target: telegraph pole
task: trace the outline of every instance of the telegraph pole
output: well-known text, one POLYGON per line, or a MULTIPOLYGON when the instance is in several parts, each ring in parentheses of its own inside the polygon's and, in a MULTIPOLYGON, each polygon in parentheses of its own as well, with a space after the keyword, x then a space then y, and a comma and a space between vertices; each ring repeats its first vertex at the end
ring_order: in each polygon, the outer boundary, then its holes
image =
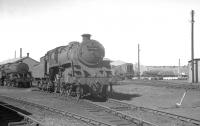
POLYGON ((180 58, 179 58, 178 71, 178 77, 180 78, 181 75, 180 70, 180 58))
POLYGON ((191 62, 192 76, 192 83, 194 83, 194 10, 192 10, 191 13, 191 62))
POLYGON ((138 79, 140 79, 140 52, 139 43, 138 46, 138 79))

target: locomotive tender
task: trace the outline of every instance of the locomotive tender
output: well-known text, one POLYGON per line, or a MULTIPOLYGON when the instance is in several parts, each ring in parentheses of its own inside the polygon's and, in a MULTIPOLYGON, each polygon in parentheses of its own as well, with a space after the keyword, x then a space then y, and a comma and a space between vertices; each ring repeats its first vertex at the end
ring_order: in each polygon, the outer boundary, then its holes
POLYGON ((82 43, 75 41, 71 42, 66 46, 61 46, 53 49, 47 52, 40 62, 40 64, 33 69, 33 76, 37 81, 39 87, 44 89, 62 93, 68 91, 68 95, 75 94, 79 98, 86 95, 99 96, 105 98, 107 97, 108 86, 111 82, 111 76, 112 74, 110 66, 110 60, 104 60, 105 52, 104 48, 98 41, 90 39, 91 35, 89 34, 82 34, 82 43), (37 73, 41 75, 38 77, 37 73))
POLYGON ((131 63, 124 63, 126 64, 122 64, 117 66, 111 66, 113 76, 114 76, 121 80, 132 79, 134 76, 133 64, 131 63))
POLYGON ((29 70, 29 66, 25 63, 21 62, 23 61, 19 61, 17 62, 2 64, 0 67, 0 74, 1 82, 0 82, 2 86, 9 86, 20 87, 24 87, 26 88, 31 87, 32 82, 32 78, 31 74, 29 70))

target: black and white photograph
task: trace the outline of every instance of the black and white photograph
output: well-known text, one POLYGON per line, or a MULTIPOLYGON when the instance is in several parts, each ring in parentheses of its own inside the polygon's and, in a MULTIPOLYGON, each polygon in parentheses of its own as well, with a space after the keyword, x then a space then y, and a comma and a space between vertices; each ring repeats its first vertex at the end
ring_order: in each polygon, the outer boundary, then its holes
POLYGON ((200 126, 200 11, 200 0, 0 0, 0 126, 200 126))

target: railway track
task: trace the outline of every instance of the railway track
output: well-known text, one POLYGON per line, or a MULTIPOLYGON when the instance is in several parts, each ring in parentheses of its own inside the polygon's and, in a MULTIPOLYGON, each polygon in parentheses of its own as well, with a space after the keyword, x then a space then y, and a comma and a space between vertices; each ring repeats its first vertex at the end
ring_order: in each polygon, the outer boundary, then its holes
MULTIPOLYGON (((27 98, 18 98, 10 97, 3 95, 5 96, 0 96, 1 100, 2 98, 7 101, 12 101, 25 105, 27 105, 39 108, 42 110, 46 110, 69 117, 74 118, 83 122, 89 125, 102 126, 158 126, 154 124, 141 119, 135 118, 132 117, 116 111, 109 108, 104 107, 99 105, 92 104, 92 103, 82 99, 78 101, 74 98, 70 97, 72 103, 76 101, 78 105, 79 104, 81 109, 84 109, 89 113, 87 114, 92 115, 97 118, 95 119, 89 118, 86 116, 81 115, 65 111, 57 108, 53 108, 46 105, 44 105, 28 102, 27 100, 23 100, 27 98)), ((65 100, 65 97, 61 97, 57 94, 54 94, 50 93, 55 97, 53 98, 58 98, 64 100, 65 100)), ((51 94, 49 93, 43 93, 43 95, 49 95, 51 94)))
MULTIPOLYGON (((69 96, 68 95, 67 99, 74 102, 78 102, 76 103, 81 105, 80 106, 84 109, 88 111, 88 113, 91 113, 97 116, 100 120, 104 120, 105 122, 109 122, 108 125, 119 126, 159 126, 157 125, 152 123, 141 119, 136 117, 132 117, 128 115, 122 113, 112 109, 105 106, 98 105, 88 100, 81 99, 77 101, 77 99, 73 97, 69 96)), ((45 94, 43 95, 51 95, 55 96, 60 99, 62 100, 66 100, 66 98, 67 97, 63 97, 56 93, 52 93, 42 92, 40 92, 45 94)))
POLYGON ((136 117, 142 120, 145 120, 155 125, 162 126, 200 126, 200 120, 198 120, 174 114, 161 111, 153 109, 142 107, 137 106, 119 101, 118 100, 110 99, 108 101, 103 103, 104 102, 92 103, 98 105, 100 104, 102 107, 106 107, 118 112, 122 113, 126 115, 128 115, 132 117, 136 117))
MULTIPOLYGON (((90 125, 93 126, 112 126, 114 125, 106 124, 107 123, 97 121, 80 115, 74 113, 68 112, 61 110, 60 110, 56 108, 50 107, 46 105, 37 104, 35 103, 29 102, 25 100, 22 99, 24 98, 16 98, 12 97, 8 96, 10 97, 4 95, 0 95, 1 100, 10 101, 14 102, 19 103, 23 106, 30 106, 35 108, 39 108, 41 111, 46 110, 44 111, 49 111, 56 114, 64 116, 64 117, 76 119, 76 120, 81 121, 79 125, 85 125, 82 123, 84 123, 90 126, 90 125)), ((37 121, 39 122, 43 122, 45 120, 39 120, 41 121, 37 121)), ((43 125, 47 125, 45 124, 43 123, 43 125)), ((77 126, 77 124, 75 125, 77 126)))
POLYGON ((90 117, 86 115, 80 115, 76 113, 68 112, 62 109, 54 107, 50 107, 46 105, 43 105, 35 103, 28 102, 26 98, 16 98, 5 96, 0 96, 1 100, 3 98, 5 99, 14 101, 23 104, 29 105, 40 108, 41 110, 43 109, 68 117, 73 118, 82 122, 89 125, 108 126, 162 126, 200 126, 200 120, 197 120, 186 117, 181 116, 157 110, 141 107, 133 105, 116 100, 112 99, 108 99, 108 101, 104 102, 93 102, 89 100, 81 99, 78 102, 76 98, 70 97, 60 96, 59 94, 55 93, 51 93, 36 91, 41 95, 45 95, 48 97, 53 97, 54 99, 58 99, 62 101, 74 102, 79 105, 80 109, 85 109, 83 110, 87 111, 88 115, 92 115, 95 119, 90 117))
POLYGON ((161 111, 153 109, 137 106, 119 101, 119 100, 112 99, 108 99, 108 101, 106 102, 92 102, 89 100, 80 100, 81 103, 83 107, 88 108, 90 108, 91 111, 89 112, 94 112, 98 113, 104 111, 110 113, 119 117, 130 121, 134 123, 139 126, 163 126, 200 126, 200 120, 198 120, 182 116, 174 114, 161 111))
POLYGON ((28 114, 24 112, 23 112, 19 109, 15 107, 5 103, 1 102, 0 103, 0 107, 2 108, 1 113, 2 116, 4 116, 0 118, 2 119, 3 117, 4 122, 8 122, 8 125, 13 126, 22 126, 26 125, 30 126, 28 125, 33 126, 43 126, 45 125, 41 122, 32 117, 28 114))

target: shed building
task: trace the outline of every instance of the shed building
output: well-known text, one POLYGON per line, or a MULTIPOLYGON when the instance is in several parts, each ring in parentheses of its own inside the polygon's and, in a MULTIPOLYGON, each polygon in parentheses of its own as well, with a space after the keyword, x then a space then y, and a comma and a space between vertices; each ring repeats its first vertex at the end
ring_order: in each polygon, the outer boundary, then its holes
POLYGON ((37 64, 33 66, 32 76, 35 78, 44 78, 44 70, 45 72, 44 67, 44 59, 45 57, 44 56, 40 58, 40 63, 37 64))
POLYGON ((7 60, 0 62, 0 66, 8 63, 14 63, 22 61, 22 62, 27 64, 29 66, 29 70, 32 74, 33 68, 34 66, 39 63, 39 62, 35 60, 28 56, 30 55, 27 53, 27 56, 23 57, 15 58, 7 60))

